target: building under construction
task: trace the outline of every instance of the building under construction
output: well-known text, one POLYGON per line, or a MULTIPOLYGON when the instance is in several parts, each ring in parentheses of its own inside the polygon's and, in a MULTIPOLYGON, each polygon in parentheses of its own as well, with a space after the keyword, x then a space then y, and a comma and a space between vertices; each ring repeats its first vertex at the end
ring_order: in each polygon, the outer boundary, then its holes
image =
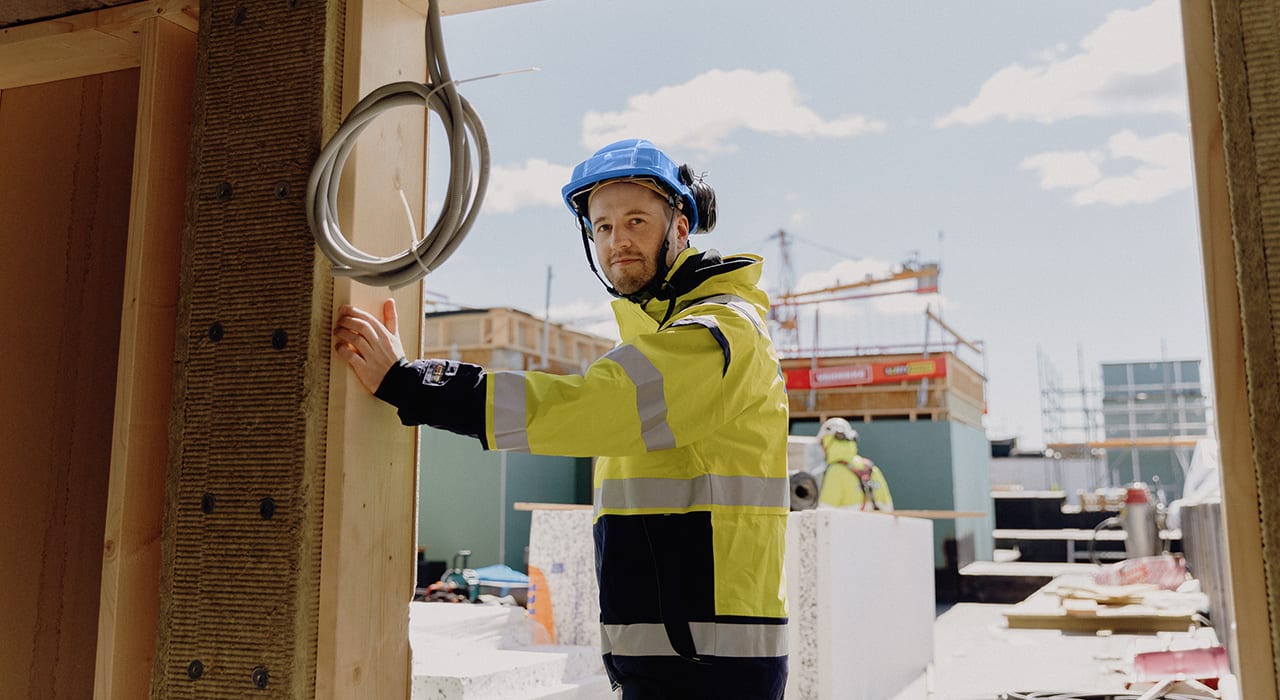
POLYGON ((907 261, 885 275, 836 284, 820 289, 791 291, 787 233, 779 231, 775 237, 782 242, 783 291, 773 297, 772 320, 788 391, 792 435, 814 435, 824 420, 837 416, 849 420, 858 432, 859 452, 877 463, 891 486, 895 508, 986 513, 986 517, 940 519, 934 522, 934 557, 939 599, 955 596, 956 572, 970 562, 992 558, 989 446, 982 421, 985 410, 985 380, 982 343, 964 338, 929 307, 918 317, 918 335, 899 336, 870 329, 864 316, 857 333, 859 344, 826 343, 816 331, 817 309, 897 294, 936 295, 940 270, 938 264, 907 261), (807 347, 800 341, 802 313, 814 309, 814 339, 807 347))
POLYGON ((1132 482, 1145 482, 1170 502, 1180 497, 1196 445, 1211 435, 1211 408, 1207 400, 1199 359, 1169 359, 1100 363, 1091 381, 1081 366, 1079 385, 1065 385, 1055 367, 1042 354, 1039 360, 1041 411, 1047 449, 1044 458, 1051 465, 1047 485, 1067 491, 1069 499, 1076 499, 1079 493, 1118 488, 1132 482))
MULTIPOLYGON (((334 277, 308 230, 304 193, 316 155, 356 100, 390 81, 428 75, 422 44, 425 6, 447 13, 492 8, 516 1, 19 0, 0 4, 0 209, 8 215, 5 296, 18 340, 8 345, 0 487, 0 559, 9 575, 0 605, 0 696, 34 698, 244 697, 419 698, 406 606, 412 597, 418 457, 433 445, 400 426, 331 360, 333 307, 346 303, 372 307, 385 293, 334 277)), ((1246 0, 1182 2, 1197 190, 1222 459, 1223 513, 1236 620, 1231 653, 1244 698, 1278 697, 1280 559, 1265 555, 1280 538, 1280 370, 1275 345, 1280 293, 1265 263, 1276 258, 1280 191, 1272 173, 1277 162, 1280 56, 1271 4, 1246 0)), ((858 428, 862 450, 885 469, 899 507, 989 511, 988 443, 981 429, 982 363, 957 359, 969 346, 926 342, 883 352, 780 348, 792 384, 793 433, 813 433, 824 416, 846 415, 858 428)), ((816 532, 829 572, 790 580, 823 588, 827 597, 794 596, 795 630, 811 619, 840 620, 861 645, 849 649, 815 636, 794 647, 797 679, 814 659, 847 675, 788 697, 849 697, 886 666, 876 654, 901 641, 928 652, 933 645, 878 614, 933 614, 933 600, 897 604, 902 589, 928 577, 897 576, 881 535, 911 519, 835 511, 876 529, 863 541, 881 554, 872 567, 816 532)), ((387 244, 407 201, 426 202, 425 113, 397 109, 368 131, 352 164, 342 208, 363 249, 387 244)), ((934 558, 946 564, 989 557, 990 517, 936 522, 934 558)), ((401 336, 420 338, 422 295, 417 287, 400 288, 401 336)), ((523 362, 556 363, 546 343, 523 362)))

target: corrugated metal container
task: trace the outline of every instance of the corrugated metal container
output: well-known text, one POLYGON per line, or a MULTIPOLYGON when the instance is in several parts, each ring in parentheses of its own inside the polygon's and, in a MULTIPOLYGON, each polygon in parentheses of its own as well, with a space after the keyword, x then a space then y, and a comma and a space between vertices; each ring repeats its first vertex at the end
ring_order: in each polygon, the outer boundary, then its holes
POLYGON ((1220 641, 1226 646, 1230 641, 1230 631, 1235 623, 1230 614, 1229 599, 1230 591, 1227 571, 1226 550, 1220 500, 1207 500, 1201 503, 1183 505, 1181 511, 1182 545, 1191 574, 1200 581, 1202 590, 1209 596, 1211 622, 1220 641))

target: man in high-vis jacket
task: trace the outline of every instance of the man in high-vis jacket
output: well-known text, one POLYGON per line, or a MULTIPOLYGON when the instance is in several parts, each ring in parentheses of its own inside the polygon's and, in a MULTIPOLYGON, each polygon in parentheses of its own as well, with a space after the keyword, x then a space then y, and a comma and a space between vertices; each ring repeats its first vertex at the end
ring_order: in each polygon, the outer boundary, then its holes
POLYGON ((581 231, 589 265, 613 296, 621 343, 577 377, 514 371, 488 371, 475 365, 434 359, 406 362, 397 334, 394 304, 385 302, 381 318, 348 305, 338 309, 335 350, 371 392, 396 407, 405 425, 426 424, 477 438, 488 449, 522 450, 538 454, 599 457, 594 470, 594 533, 605 668, 624 698, 782 698, 787 672, 787 609, 783 563, 789 492, 786 458, 788 419, 784 380, 766 327, 767 295, 758 287, 763 261, 755 255, 721 255, 688 247, 688 234, 710 230, 716 222, 713 189, 646 140, 626 140, 606 146, 576 167, 562 194, 581 231))
POLYGON ((879 467, 868 458, 858 454, 858 434, 844 418, 837 417, 826 420, 817 433, 827 461, 827 468, 823 475, 819 498, 819 504, 837 507, 846 507, 864 510, 893 511, 893 504, 888 485, 879 467))

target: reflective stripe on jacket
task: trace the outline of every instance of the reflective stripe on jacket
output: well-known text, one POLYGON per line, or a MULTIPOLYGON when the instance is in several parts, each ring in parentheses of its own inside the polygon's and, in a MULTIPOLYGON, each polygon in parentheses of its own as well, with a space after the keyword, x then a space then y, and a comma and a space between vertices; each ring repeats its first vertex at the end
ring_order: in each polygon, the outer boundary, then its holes
MULTIPOLYGON (((769 299, 757 286, 763 262, 756 255, 715 259, 707 275, 673 300, 651 299, 644 307, 624 299, 613 302, 622 342, 578 377, 531 372, 488 373, 488 446, 546 454, 598 456, 594 477, 596 561, 600 584, 604 650, 615 655, 760 658, 786 655, 786 608, 783 554, 790 493, 786 467, 787 405, 783 377, 764 321, 769 299)), ((692 248, 681 253, 667 279, 678 279, 682 266, 706 263, 692 248)))

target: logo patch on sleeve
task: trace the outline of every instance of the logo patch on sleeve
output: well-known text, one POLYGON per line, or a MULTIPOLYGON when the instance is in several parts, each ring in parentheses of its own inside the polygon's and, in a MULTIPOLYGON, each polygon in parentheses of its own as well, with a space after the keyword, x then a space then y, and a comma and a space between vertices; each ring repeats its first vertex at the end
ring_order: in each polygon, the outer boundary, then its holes
POLYGON ((432 359, 425 363, 423 378, 423 384, 431 386, 442 386, 458 373, 459 363, 456 361, 451 361, 432 359))

